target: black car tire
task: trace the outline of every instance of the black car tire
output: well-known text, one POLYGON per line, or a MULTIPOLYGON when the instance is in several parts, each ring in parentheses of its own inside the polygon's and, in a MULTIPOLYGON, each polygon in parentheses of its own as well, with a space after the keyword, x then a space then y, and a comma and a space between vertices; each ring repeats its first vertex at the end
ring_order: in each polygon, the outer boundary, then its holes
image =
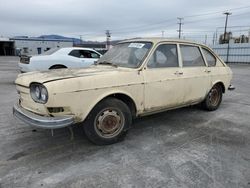
POLYGON ((203 108, 204 109, 209 111, 213 111, 217 109, 220 105, 222 100, 222 96, 223 94, 221 86, 219 84, 215 84, 217 85, 214 85, 207 95, 203 102, 201 104, 203 108))
POLYGON ((131 125, 132 121, 132 117, 131 112, 128 106, 122 101, 115 98, 106 98, 97 104, 92 110, 89 114, 84 124, 84 131, 88 139, 92 142, 97 145, 107 145, 111 144, 116 143, 123 140, 127 132, 131 125))

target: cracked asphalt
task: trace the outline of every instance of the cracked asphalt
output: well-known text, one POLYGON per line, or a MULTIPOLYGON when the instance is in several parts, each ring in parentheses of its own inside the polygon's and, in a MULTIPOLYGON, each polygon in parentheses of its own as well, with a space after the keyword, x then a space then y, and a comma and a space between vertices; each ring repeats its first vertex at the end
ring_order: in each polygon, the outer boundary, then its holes
POLYGON ((35 129, 12 117, 12 107, 17 99, 17 94, 13 83, 18 73, 17 64, 18 59, 14 57, 0 57, 0 188, 19 187, 59 187, 71 188, 84 187, 110 187, 138 188, 142 187, 199 188, 235 188, 239 187, 250 188, 250 65, 238 65, 234 64, 230 65, 234 73, 233 83, 237 89, 233 91, 229 91, 223 96, 223 100, 219 110, 212 112, 203 111, 197 107, 184 108, 142 118, 136 120, 132 128, 123 142, 108 146, 96 146, 87 141, 80 126, 74 128, 74 139, 70 140, 70 133, 67 128, 55 131, 53 138, 48 130, 35 129))

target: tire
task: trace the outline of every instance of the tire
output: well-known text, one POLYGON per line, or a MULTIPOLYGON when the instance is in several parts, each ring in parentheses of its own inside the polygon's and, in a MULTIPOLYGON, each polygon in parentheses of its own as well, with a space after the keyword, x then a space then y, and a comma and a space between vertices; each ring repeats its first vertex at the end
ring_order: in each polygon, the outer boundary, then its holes
POLYGON ((131 125, 132 121, 132 117, 131 112, 127 105, 123 102, 115 98, 107 98, 102 101, 95 106, 88 116, 83 126, 85 134, 90 141, 97 145, 108 145, 116 143, 123 140, 125 137, 127 132, 131 125))
POLYGON ((48 69, 51 69, 49 70, 54 69, 59 69, 68 68, 66 66, 62 65, 54 65, 48 69))
POLYGON ((201 104, 203 108, 204 109, 209 111, 213 111, 217 109, 220 105, 222 100, 222 89, 220 85, 216 84, 217 85, 214 85, 207 95, 203 102, 201 104))

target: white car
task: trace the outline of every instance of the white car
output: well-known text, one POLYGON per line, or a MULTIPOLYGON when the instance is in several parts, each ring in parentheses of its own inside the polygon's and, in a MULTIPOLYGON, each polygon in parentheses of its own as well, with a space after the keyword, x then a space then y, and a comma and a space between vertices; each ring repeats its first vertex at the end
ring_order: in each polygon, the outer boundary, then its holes
POLYGON ((94 50, 93 49, 76 47, 69 47, 65 48, 55 48, 48 51, 40 55, 34 56, 28 57, 30 56, 21 56, 20 61, 18 64, 19 67, 21 72, 39 71, 50 70, 48 69, 70 68, 74 68, 87 67, 93 64, 100 58, 101 54, 94 50))

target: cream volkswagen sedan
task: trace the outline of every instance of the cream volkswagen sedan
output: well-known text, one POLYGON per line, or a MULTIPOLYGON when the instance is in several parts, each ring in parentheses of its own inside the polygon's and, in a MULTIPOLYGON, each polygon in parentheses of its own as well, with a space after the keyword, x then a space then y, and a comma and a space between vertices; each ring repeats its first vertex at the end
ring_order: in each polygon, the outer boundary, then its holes
POLYGON ((100 145, 111 144, 122 140, 126 134, 132 123, 132 119, 139 116, 143 116, 163 111, 201 103, 204 109, 211 111, 218 108, 222 100, 222 95, 229 89, 235 89, 230 84, 232 77, 232 71, 211 49, 206 46, 192 42, 180 40, 157 38, 142 38, 127 40, 119 43, 102 56, 96 64, 87 68, 54 70, 47 72, 36 72, 23 74, 19 75, 15 82, 20 97, 18 103, 14 106, 13 111, 14 115, 26 123, 40 128, 51 129, 61 128, 75 124, 82 125, 88 139, 94 143, 100 145))

